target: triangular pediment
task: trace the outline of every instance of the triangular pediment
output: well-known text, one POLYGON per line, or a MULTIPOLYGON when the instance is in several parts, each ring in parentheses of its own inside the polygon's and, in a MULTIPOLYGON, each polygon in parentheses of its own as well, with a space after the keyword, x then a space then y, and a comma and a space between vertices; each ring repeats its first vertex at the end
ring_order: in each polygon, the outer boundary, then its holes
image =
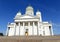
POLYGON ((22 16, 17 16, 13 19, 26 19, 24 18, 28 19, 39 18, 37 16, 27 15, 20 15, 22 16))
POLYGON ((34 18, 34 16, 24 15, 24 16, 19 17, 21 18, 34 18))

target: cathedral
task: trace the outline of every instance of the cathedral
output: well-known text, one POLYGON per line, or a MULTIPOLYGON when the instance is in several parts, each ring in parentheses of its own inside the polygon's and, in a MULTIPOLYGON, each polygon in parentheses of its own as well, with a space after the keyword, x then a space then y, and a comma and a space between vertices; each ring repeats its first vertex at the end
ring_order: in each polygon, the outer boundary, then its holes
POLYGON ((40 10, 36 11, 35 15, 36 14, 35 16, 34 14, 34 10, 32 6, 28 6, 27 8, 26 6, 26 10, 24 14, 23 13, 23 16, 21 12, 18 12, 14 18, 14 22, 8 24, 7 26, 6 35, 9 36, 49 36, 53 35, 53 33, 52 24, 45 21, 44 23, 42 20, 41 12, 39 11, 40 10))

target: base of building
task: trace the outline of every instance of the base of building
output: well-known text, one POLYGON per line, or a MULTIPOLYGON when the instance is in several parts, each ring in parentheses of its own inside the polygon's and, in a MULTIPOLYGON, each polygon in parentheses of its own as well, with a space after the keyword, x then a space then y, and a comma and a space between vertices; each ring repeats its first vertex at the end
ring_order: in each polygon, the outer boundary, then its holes
POLYGON ((9 36, 0 36, 0 42, 60 42, 60 36, 13 36, 7 37, 9 36))

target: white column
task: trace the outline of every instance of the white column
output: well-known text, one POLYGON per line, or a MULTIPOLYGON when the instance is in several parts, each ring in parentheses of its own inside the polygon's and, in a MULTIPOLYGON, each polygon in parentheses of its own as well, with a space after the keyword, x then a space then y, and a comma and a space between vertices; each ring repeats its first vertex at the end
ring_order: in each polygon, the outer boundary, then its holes
POLYGON ((33 23, 32 34, 33 36, 34 34, 34 21, 33 23))
POLYGON ((28 22, 28 35, 31 35, 30 29, 31 31, 30 26, 30 22, 28 22))
POLYGON ((20 21, 19 23, 19 37, 20 35, 20 21))

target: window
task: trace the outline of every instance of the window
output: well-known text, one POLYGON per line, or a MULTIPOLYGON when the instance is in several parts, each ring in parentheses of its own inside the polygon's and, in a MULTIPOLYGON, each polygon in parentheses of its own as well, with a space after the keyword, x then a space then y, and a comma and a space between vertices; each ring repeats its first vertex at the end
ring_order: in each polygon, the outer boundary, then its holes
POLYGON ((48 27, 51 28, 51 26, 48 27))
POLYGON ((45 31, 43 31, 43 35, 45 35, 45 31))
POLYGON ((28 32, 28 29, 26 29, 26 32, 28 32))
POLYGON ((10 27, 7 28, 10 29, 10 27))

